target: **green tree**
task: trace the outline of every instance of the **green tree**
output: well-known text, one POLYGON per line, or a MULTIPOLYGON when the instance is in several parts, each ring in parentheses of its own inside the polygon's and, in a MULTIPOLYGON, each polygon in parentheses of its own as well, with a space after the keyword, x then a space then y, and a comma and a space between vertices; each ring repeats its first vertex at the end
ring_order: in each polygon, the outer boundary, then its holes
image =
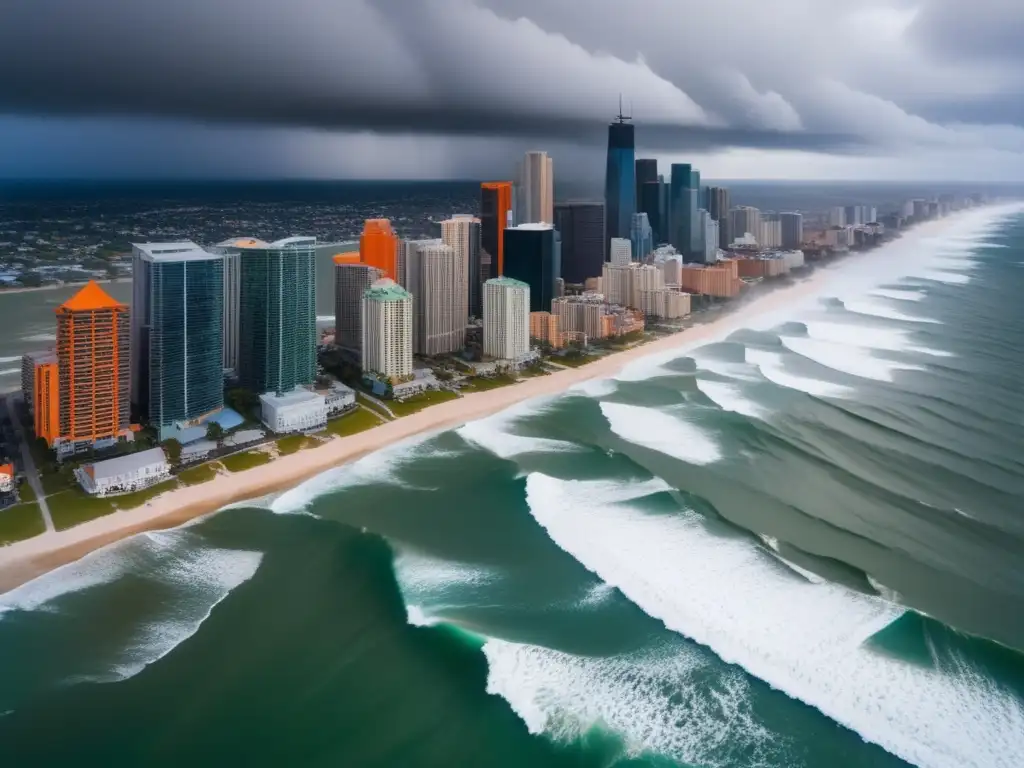
POLYGON ((216 421, 211 421, 207 424, 206 435, 207 439, 216 443, 219 447, 224 437, 225 433, 223 426, 216 421))
POLYGON ((160 444, 166 455, 169 462, 172 466, 176 466, 180 463, 182 451, 182 445, 177 439, 171 438, 160 444))

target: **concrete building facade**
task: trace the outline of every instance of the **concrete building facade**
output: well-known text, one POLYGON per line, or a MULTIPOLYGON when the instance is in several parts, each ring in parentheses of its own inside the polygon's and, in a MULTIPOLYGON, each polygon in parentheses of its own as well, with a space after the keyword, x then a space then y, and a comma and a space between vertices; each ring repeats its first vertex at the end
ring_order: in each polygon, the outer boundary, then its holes
POLYGON ((333 256, 335 285, 335 345, 341 348, 356 351, 360 350, 362 341, 362 297, 366 290, 375 282, 385 276, 381 270, 359 261, 359 253, 346 253, 333 256))
POLYGON ((364 373, 370 373, 386 379, 399 380, 406 379, 413 375, 413 297, 394 281, 385 278, 372 285, 364 294, 362 309, 363 340, 362 345, 362 366, 364 373))
POLYGON ((485 357, 507 360, 518 360, 529 352, 530 322, 530 290, 528 284, 508 277, 490 279, 484 286, 484 306, 483 353, 485 357))

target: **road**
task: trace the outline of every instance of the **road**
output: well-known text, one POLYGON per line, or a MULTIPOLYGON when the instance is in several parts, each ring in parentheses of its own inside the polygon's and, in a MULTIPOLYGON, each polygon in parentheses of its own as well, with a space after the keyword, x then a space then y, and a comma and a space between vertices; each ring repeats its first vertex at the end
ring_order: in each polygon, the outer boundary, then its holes
POLYGON ((54 526, 43 488, 40 482, 38 473, 18 414, 13 402, 17 396, 12 394, 3 398, 4 405, 17 436, 22 457, 25 477, 35 494, 48 533, 55 531, 54 526))

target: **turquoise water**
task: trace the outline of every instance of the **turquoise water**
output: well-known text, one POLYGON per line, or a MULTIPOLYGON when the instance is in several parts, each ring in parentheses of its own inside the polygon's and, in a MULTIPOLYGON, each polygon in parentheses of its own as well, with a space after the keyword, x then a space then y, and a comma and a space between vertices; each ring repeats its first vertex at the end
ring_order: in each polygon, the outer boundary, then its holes
POLYGON ((751 317, 716 342, 637 362, 619 374, 454 430, 400 445, 327 473, 278 497, 232 508, 183 529, 138 536, 10 593, 0 607, 0 765, 684 766, 1017 766, 1024 751, 1024 471, 1023 386, 1024 216, 971 213, 939 240, 916 236, 834 267, 821 292, 770 316, 751 317))

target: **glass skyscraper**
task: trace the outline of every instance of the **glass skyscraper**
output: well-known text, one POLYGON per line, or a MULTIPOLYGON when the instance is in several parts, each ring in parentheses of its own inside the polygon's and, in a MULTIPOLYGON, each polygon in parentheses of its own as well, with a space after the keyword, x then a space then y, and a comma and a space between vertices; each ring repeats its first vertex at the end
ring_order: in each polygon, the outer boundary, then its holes
POLYGON ((526 283, 530 288, 530 312, 551 311, 551 302, 557 295, 556 282, 561 274, 561 240, 559 234, 549 223, 528 223, 504 229, 505 276, 526 283))
POLYGON ((242 386, 256 393, 285 393, 301 385, 310 385, 315 381, 317 341, 315 297, 315 259, 316 239, 311 237, 293 237, 271 243, 262 248, 247 248, 241 261, 239 379, 242 386))
POLYGON ((224 261, 222 255, 208 253, 191 243, 133 245, 134 254, 132 331, 135 405, 138 417, 147 421, 163 433, 179 426, 191 425, 223 408, 223 355, 224 261))
POLYGON ((654 249, 654 243, 652 230, 646 213, 640 212, 633 215, 631 230, 631 236, 633 259, 636 261, 643 261, 654 249))
POLYGON ((671 225, 671 235, 669 242, 681 252, 687 261, 703 259, 703 233, 699 232, 697 224, 698 218, 700 187, 700 174, 689 164, 672 164, 671 169, 671 177, 669 198, 671 225))
POLYGON ((562 258, 560 275, 568 284, 582 284, 589 278, 601 276, 606 258, 605 227, 605 208, 603 202, 572 201, 556 204, 554 210, 555 226, 562 239, 562 258))
POLYGON ((628 122, 628 118, 620 114, 616 121, 609 125, 605 187, 606 243, 613 238, 629 238, 633 214, 636 210, 636 182, 634 125, 628 122))

